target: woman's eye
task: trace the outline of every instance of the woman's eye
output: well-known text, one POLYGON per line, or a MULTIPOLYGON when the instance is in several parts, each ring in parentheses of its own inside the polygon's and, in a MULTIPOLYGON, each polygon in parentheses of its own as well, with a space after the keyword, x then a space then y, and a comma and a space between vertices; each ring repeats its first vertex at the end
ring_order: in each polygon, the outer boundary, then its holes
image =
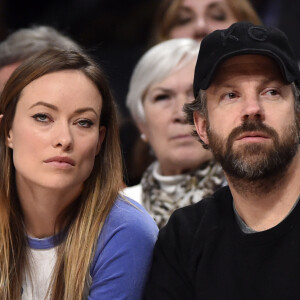
POLYGON ((32 116, 36 121, 45 123, 49 121, 50 120, 48 116, 45 114, 39 113, 37 114, 36 114, 32 116))
POLYGON ((219 22, 226 21, 228 17, 226 11, 223 6, 217 3, 214 3, 210 5, 207 10, 206 15, 209 19, 214 20, 219 22))
POLYGON ((178 18, 176 23, 177 23, 176 25, 178 26, 187 24, 191 22, 192 20, 193 19, 189 16, 182 16, 178 18))
POLYGON ((167 94, 159 94, 155 96, 154 99, 156 101, 160 101, 169 99, 171 97, 167 94))
POLYGON ((91 120, 86 119, 82 119, 82 120, 77 121, 77 123, 80 127, 89 128, 94 124, 91 120))
POLYGON ((179 13, 176 18, 175 20, 177 26, 184 25, 188 23, 192 22, 193 18, 193 16, 189 9, 187 9, 183 8, 179 13))
POLYGON ((227 17, 226 13, 223 11, 218 9, 218 10, 211 11, 209 14, 210 19, 221 22, 224 21, 226 21, 227 17))

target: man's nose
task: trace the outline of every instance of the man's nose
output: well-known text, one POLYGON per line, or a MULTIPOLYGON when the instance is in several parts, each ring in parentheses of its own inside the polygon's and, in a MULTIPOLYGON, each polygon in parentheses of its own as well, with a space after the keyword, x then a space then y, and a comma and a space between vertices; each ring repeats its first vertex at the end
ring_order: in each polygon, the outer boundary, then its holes
POLYGON ((263 121, 265 118, 264 108, 263 108, 261 100, 259 99, 259 95, 257 95, 253 93, 244 96, 243 102, 242 113, 242 117, 243 121, 248 120, 250 120, 259 119, 263 121))

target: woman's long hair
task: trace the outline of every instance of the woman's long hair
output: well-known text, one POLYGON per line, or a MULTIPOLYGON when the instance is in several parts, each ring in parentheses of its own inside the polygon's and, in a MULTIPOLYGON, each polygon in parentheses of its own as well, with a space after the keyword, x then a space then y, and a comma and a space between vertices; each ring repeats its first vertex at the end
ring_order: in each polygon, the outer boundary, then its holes
POLYGON ((12 150, 5 144, 12 125, 17 104, 23 89, 32 81, 46 74, 63 70, 78 70, 84 73, 97 87, 102 97, 103 102, 99 125, 106 127, 106 134, 99 153, 95 158, 93 170, 84 184, 83 190, 79 198, 63 211, 58 222, 58 229, 62 229, 59 220, 63 220, 68 230, 65 238, 58 248, 57 259, 48 293, 51 299, 70 300, 82 299, 84 287, 89 271, 99 234, 107 216, 119 192, 122 182, 122 168, 116 110, 105 76, 96 64, 85 54, 73 51, 55 50, 46 51, 27 60, 10 77, 0 98, 0 114, 4 115, 0 125, 0 270, 0 299, 11 300, 21 299, 21 290, 25 271, 28 267, 28 260, 27 256, 28 244, 23 219, 22 212, 16 191, 15 178, 15 172, 12 157, 12 150))

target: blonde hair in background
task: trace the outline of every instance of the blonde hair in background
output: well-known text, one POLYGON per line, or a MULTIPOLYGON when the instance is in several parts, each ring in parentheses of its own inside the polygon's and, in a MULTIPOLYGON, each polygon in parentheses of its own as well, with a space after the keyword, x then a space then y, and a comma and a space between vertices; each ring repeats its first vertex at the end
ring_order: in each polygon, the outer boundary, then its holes
POLYGON ((173 39, 159 43, 147 51, 139 60, 134 69, 130 80, 129 89, 126 100, 126 104, 133 118, 137 122, 146 122, 145 117, 143 100, 150 86, 161 81, 177 70, 187 65, 192 59, 196 59, 200 48, 200 44, 194 40, 189 38, 181 38, 179 39, 173 39))
POLYGON ((25 62, 10 77, 0 99, 0 113, 4 115, 0 125, 0 163, 2 167, 0 175, 0 299, 11 300, 20 300, 22 284, 25 269, 28 268, 28 244, 21 209, 16 191, 12 151, 6 145, 8 134, 12 125, 17 104, 23 89, 31 82, 48 73, 71 69, 83 72, 96 86, 102 96, 103 102, 99 125, 106 127, 106 135, 99 153, 96 157, 92 172, 84 184, 83 192, 70 206, 66 208, 57 221, 55 232, 60 232, 63 227, 68 228, 65 239, 58 247, 57 261, 54 269, 48 294, 52 300, 82 300, 84 286, 89 274, 89 270, 100 231, 119 192, 122 182, 122 168, 117 119, 115 105, 104 75, 99 67, 88 57, 84 54, 76 51, 67 51, 52 49, 36 55, 25 62))
MULTIPOLYGON (((152 38, 151 44, 155 44, 170 38, 170 34, 171 30, 175 27, 177 22, 178 12, 183 0, 161 0, 160 5, 158 6, 152 38)), ((248 0, 226 0, 235 17, 239 21, 249 21, 256 25, 261 24, 260 18, 255 11, 251 4, 248 0)))

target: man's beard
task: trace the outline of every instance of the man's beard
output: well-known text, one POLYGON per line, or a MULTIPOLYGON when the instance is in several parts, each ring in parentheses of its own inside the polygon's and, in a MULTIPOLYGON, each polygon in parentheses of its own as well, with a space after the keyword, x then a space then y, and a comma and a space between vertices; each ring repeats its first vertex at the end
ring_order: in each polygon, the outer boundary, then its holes
POLYGON ((231 178, 246 181, 256 182, 263 179, 270 180, 283 176, 283 174, 298 151, 299 143, 299 122, 296 116, 295 121, 284 130, 284 135, 280 140, 278 133, 272 128, 264 124, 259 120, 247 120, 240 126, 233 129, 227 139, 222 139, 216 132, 212 131, 208 123, 207 132, 211 149, 217 161, 219 161, 227 175, 231 178), (272 141, 272 143, 247 143, 233 149, 233 145, 237 137, 245 132, 258 131, 267 135, 272 141))

